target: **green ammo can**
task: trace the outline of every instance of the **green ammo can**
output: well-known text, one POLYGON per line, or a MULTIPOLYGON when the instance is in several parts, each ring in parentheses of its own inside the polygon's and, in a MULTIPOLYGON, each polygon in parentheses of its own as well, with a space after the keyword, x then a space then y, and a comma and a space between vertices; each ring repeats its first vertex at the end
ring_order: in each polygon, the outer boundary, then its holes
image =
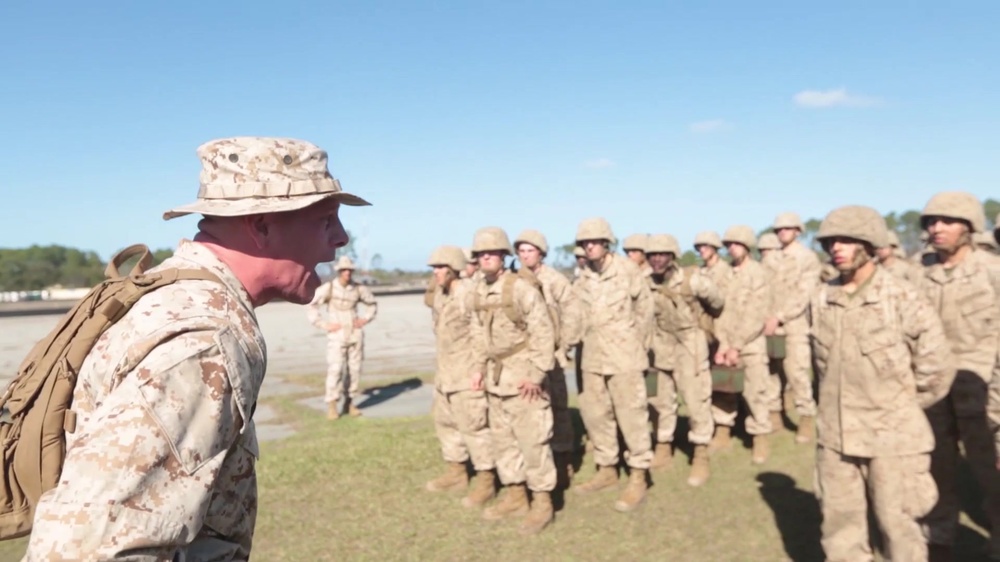
POLYGON ((713 392, 728 393, 741 393, 744 388, 744 383, 745 369, 742 367, 732 367, 717 365, 711 366, 712 382, 712 388, 713 392))
POLYGON ((646 369, 644 372, 645 385, 648 398, 657 396, 658 386, 658 377, 659 371, 655 369, 646 369))
POLYGON ((770 359, 784 359, 786 356, 786 347, 785 336, 781 335, 775 335, 773 336, 766 336, 767 354, 770 359))

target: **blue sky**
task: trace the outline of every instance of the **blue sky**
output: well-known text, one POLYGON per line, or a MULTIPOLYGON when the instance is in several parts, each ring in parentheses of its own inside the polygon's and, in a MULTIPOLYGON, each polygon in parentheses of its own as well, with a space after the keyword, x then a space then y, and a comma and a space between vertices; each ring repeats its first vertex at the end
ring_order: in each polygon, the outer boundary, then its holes
POLYGON ((199 167, 194 148, 210 139, 238 134, 307 138, 329 151, 331 172, 346 188, 373 201, 372 208, 345 210, 343 219, 370 256, 379 253, 387 267, 420 268, 435 245, 469 245, 476 227, 502 225, 512 237, 528 226, 544 232, 553 246, 571 241, 581 218, 605 215, 620 238, 634 232, 670 232, 688 246, 697 232, 743 222, 761 228, 786 209, 819 218, 837 204, 864 203, 884 211, 920 208, 936 190, 963 189, 983 198, 1000 196, 1000 43, 998 2, 564 2, 546 1, 160 2, 33 2, 9 0, 0 7, 0 248, 55 243, 96 250, 104 257, 134 241, 167 248, 194 232, 196 216, 162 222, 162 211, 195 198, 199 167))

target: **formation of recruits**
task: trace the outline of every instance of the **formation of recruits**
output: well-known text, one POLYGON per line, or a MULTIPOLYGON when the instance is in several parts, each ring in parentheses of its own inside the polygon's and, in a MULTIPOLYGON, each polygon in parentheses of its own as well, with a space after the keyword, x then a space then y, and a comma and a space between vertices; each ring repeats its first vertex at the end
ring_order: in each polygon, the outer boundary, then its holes
POLYGON ((463 490, 465 507, 482 507, 485 520, 521 517, 520 532, 537 533, 553 522, 552 491, 572 486, 575 438, 569 416, 566 370, 575 359, 580 411, 597 474, 572 488, 583 495, 618 487, 620 461, 628 466, 628 481, 613 506, 622 513, 634 510, 645 500, 649 471, 672 465, 680 395, 690 418, 689 442, 695 445, 687 484, 699 487, 710 478, 710 454, 728 448, 741 396, 748 411, 744 428, 752 437, 752 463, 767 462, 770 436, 783 426, 783 395, 788 393, 797 415, 796 442, 816 446, 816 493, 822 508, 822 545, 829 561, 873 560, 868 527, 869 509, 879 524, 883 560, 951 560, 960 510, 956 489, 960 442, 983 495, 983 505, 992 527, 990 555, 1000 561, 1000 291, 999 231, 987 232, 983 206, 973 194, 944 191, 929 199, 920 217, 926 246, 909 259, 877 210, 862 206, 839 207, 825 216, 816 238, 830 258, 828 264, 799 240, 805 228, 795 212, 778 215, 771 230, 758 238, 751 226, 733 225, 723 233, 703 232, 693 241, 702 265, 681 267, 679 242, 670 234, 632 235, 622 242, 625 257, 610 250, 618 242, 607 220, 591 217, 578 224, 573 280, 543 262, 550 249, 542 233, 527 229, 512 241, 500 227, 477 230, 470 249, 441 245, 429 258, 434 278, 424 298, 433 315, 438 357, 433 411, 446 471, 426 484, 430 491, 463 490), (514 254, 522 266, 515 272, 505 261, 514 254))

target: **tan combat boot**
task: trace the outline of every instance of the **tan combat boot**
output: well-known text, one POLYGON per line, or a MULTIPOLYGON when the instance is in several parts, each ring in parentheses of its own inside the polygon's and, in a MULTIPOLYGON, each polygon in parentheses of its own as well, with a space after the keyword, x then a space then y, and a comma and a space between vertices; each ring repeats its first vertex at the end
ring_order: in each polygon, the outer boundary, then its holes
POLYGON ((770 414, 770 421, 774 432, 779 431, 784 428, 784 423, 781 411, 772 411, 770 414))
POLYGON ((708 480, 710 475, 708 445, 695 445, 690 474, 687 481, 688 485, 696 487, 702 485, 708 480))
POLYGON ((769 455, 769 443, 767 435, 753 435, 752 456, 752 462, 755 464, 763 464, 767 459, 769 455))
POLYGON ((709 451, 712 452, 725 450, 731 448, 731 426, 715 425, 715 432, 709 446, 709 451))
POLYGON ((336 402, 329 402, 326 416, 328 420, 335 420, 339 419, 340 415, 338 411, 337 404, 336 402))
POLYGON ((672 464, 673 447, 671 443, 656 443, 655 446, 654 453, 650 468, 653 469, 669 468, 672 464))
POLYGON ((506 485, 505 490, 500 499, 497 503, 483 511, 482 517, 486 520, 494 521, 509 517, 512 518, 526 515, 529 511, 529 504, 527 496, 526 487, 524 483, 506 485))
POLYGON ((537 534, 550 524, 553 519, 554 512, 550 494, 549 492, 533 492, 530 509, 527 515, 519 527, 519 533, 523 535, 530 535, 537 534))
POLYGON ((813 416, 801 416, 799 419, 797 432, 795 442, 801 444, 807 443, 813 440, 815 432, 814 421, 813 416))
POLYGON ((427 482, 425 488, 429 491, 435 492, 452 490, 466 487, 468 484, 468 477, 464 463, 448 463, 445 473, 437 478, 427 482))
POLYGON ((599 491, 611 487, 616 487, 618 480, 618 475, 616 467, 610 466, 600 466, 596 474, 590 480, 583 484, 579 485, 574 488, 577 494, 586 494, 599 491))
POLYGON ((647 488, 646 477, 648 472, 644 469, 640 469, 632 468, 628 483, 621 495, 614 505, 615 509, 621 512, 627 512, 632 511, 638 507, 643 501, 646 495, 647 488))
POLYGON ((362 413, 360 409, 356 407, 353 403, 351 403, 348 410, 349 415, 350 415, 354 417, 358 417, 362 416, 362 413))
POLYGON ((485 471, 478 471, 470 488, 468 495, 462 499, 461 504, 465 507, 480 507, 495 497, 496 492, 495 485, 495 475, 490 469, 485 471))

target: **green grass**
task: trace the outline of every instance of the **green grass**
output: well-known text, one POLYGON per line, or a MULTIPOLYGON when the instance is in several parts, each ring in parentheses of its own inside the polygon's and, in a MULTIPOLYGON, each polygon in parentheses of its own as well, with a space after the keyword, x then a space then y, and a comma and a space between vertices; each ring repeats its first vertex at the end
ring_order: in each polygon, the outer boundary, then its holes
MULTIPOLYGON (((688 451, 677 451, 672 468, 652 475, 653 485, 643 506, 632 514, 620 514, 612 508, 617 492, 608 491, 584 497, 569 491, 560 503, 554 523, 538 537, 520 537, 513 522, 492 523, 481 520, 478 511, 462 508, 459 494, 433 494, 423 490, 424 483, 438 474, 443 465, 429 416, 396 419, 344 418, 329 423, 320 412, 306 411, 290 396, 268 400, 283 421, 294 424, 299 433, 284 441, 264 443, 258 468, 260 501, 252 559, 265 561, 374 560, 599 560, 797 561, 821 560, 818 506, 812 494, 814 446, 795 446, 790 430, 772 437, 772 457, 762 466, 751 465, 748 445, 736 440, 732 449, 712 457, 712 477, 702 489, 686 486, 688 451)), ((977 560, 970 552, 982 545, 984 532, 965 518, 958 560, 977 560)), ((24 540, 0 544, 0 560, 19 560, 24 540)), ((594 473, 586 456, 575 482, 580 483, 594 473)))

